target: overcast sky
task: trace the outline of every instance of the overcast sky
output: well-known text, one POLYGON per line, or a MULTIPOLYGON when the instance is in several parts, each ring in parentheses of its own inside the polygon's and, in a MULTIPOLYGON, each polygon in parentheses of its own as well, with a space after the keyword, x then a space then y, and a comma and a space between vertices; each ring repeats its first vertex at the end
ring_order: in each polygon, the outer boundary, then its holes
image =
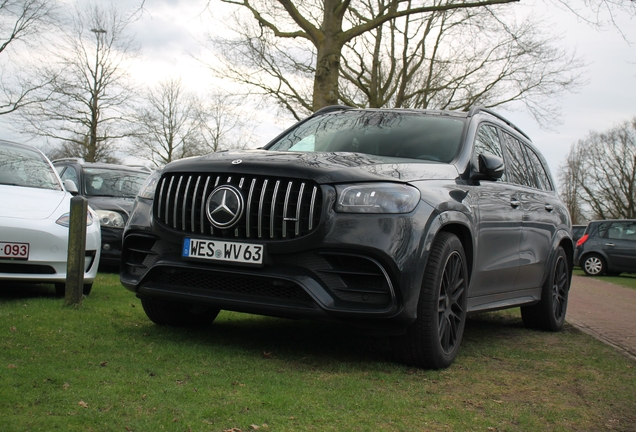
MULTIPOLYGON (((531 117, 520 111, 510 112, 499 110, 530 136, 535 144, 545 156, 555 177, 572 143, 584 138, 592 130, 603 131, 636 116, 636 20, 624 17, 618 22, 631 45, 614 29, 610 28, 600 32, 579 21, 570 13, 551 8, 546 11, 555 30, 565 35, 559 42, 575 50, 588 65, 585 70, 586 85, 576 94, 565 95, 560 102, 562 109, 562 123, 549 131, 542 130, 531 117)), ((197 89, 209 87, 212 82, 204 66, 192 57, 201 57, 205 52, 200 43, 203 39, 207 30, 215 26, 209 12, 204 11, 205 0, 146 0, 142 17, 132 27, 142 48, 142 59, 133 70, 138 82, 150 83, 170 77, 180 76, 187 85, 197 89)), ((262 113, 266 123, 261 129, 261 144, 273 137, 279 130, 292 124, 292 120, 276 124, 269 113, 262 113)), ((119 6, 130 8, 133 3, 128 0, 110 0, 103 4, 115 3, 119 6)), ((529 7, 530 0, 524 0, 510 7, 529 7)), ((211 0, 213 11, 223 7, 218 0, 211 0)), ((5 138, 16 139, 16 134, 6 132, 5 138)))

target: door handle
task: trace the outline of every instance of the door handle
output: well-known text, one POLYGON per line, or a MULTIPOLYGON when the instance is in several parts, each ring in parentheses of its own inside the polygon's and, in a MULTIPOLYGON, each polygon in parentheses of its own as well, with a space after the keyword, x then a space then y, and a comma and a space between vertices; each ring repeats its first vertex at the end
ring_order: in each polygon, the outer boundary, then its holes
POLYGON ((616 245, 612 243, 606 243, 605 246, 609 247, 613 247, 616 245))
POLYGON ((518 199, 514 198, 511 198, 510 205, 514 208, 520 207, 521 203, 518 199))
POLYGON ((545 204, 545 210, 549 212, 552 212, 554 208, 551 204, 545 204))

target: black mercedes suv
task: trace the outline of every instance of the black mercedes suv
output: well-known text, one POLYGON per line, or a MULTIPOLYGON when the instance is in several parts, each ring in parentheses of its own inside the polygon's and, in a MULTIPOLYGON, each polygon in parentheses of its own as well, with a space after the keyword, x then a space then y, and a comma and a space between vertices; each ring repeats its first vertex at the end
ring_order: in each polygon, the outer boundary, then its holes
POLYGON ((559 331, 565 318, 573 258, 570 216, 557 194, 545 162, 524 133, 496 113, 480 107, 464 112, 394 109, 352 109, 338 106, 323 109, 282 133, 262 149, 222 152, 173 162, 149 178, 139 194, 125 232, 120 276, 123 285, 137 294, 148 317, 158 325, 207 325, 223 309, 272 316, 328 320, 388 334, 400 361, 425 368, 449 367, 458 353, 467 314, 521 306, 523 322, 531 328, 559 331))

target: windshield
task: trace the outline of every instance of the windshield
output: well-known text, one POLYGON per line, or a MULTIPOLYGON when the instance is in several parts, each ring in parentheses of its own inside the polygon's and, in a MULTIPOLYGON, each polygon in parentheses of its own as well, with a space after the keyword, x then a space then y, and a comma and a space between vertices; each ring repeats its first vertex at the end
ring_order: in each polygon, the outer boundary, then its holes
POLYGON ((126 170, 109 169, 101 168, 84 168, 84 184, 87 196, 102 196, 115 197, 134 198, 143 184, 149 173, 126 170))
POLYGON ((354 152, 381 156, 436 161, 448 163, 453 160, 459 148, 464 124, 464 119, 437 115, 433 116, 406 112, 380 111, 345 111, 316 117, 304 122, 267 148, 267 150, 303 152, 354 152))
POLYGON ((41 189, 62 190, 62 188, 53 169, 43 155, 37 151, 22 147, 12 146, 0 143, 0 184, 41 189))

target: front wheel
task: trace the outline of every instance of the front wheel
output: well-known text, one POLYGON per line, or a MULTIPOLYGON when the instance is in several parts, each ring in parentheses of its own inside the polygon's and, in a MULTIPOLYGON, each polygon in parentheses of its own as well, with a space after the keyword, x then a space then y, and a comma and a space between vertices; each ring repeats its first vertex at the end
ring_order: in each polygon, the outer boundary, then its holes
POLYGON ((602 257, 595 254, 593 254, 586 257, 583 263, 582 267, 584 272, 589 276, 601 276, 605 274, 606 270, 606 266, 604 261, 602 257))
POLYGON ((190 305, 172 302, 146 297, 142 297, 141 302, 144 310, 149 319, 157 325, 164 325, 182 327, 204 327, 210 325, 216 318, 221 310, 204 305, 190 305))
POLYGON ((465 325, 467 304, 467 269, 465 253, 462 244, 456 236, 442 231, 436 239, 431 249, 420 292, 416 321, 407 328, 406 334, 393 340, 394 350, 400 361, 407 364, 429 369, 446 368, 452 364, 458 353, 465 325))
POLYGON ((559 247, 556 251, 554 260, 550 269, 550 272, 542 288, 541 299, 536 305, 521 307, 521 313, 523 322, 526 327, 536 329, 550 331, 559 331, 564 324, 567 307, 571 277, 571 273, 566 254, 563 248, 559 247))

